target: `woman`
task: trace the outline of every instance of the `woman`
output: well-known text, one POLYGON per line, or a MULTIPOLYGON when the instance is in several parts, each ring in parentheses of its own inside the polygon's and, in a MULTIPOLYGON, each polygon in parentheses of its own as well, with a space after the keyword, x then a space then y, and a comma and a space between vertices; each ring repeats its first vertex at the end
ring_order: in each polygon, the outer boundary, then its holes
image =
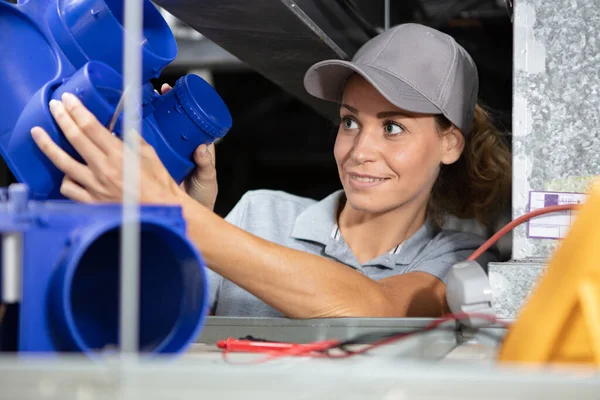
MULTIPOLYGON (((181 205, 190 238, 198 247, 210 268, 211 305, 215 315, 258 316, 285 316, 294 318, 438 316, 446 311, 444 278, 453 264, 463 260, 483 242, 476 235, 440 230, 446 214, 483 221, 510 189, 510 159, 508 150, 480 107, 476 106, 478 83, 476 67, 466 51, 449 36, 419 24, 403 24, 381 34, 364 45, 350 62, 329 59, 310 68, 305 77, 305 88, 315 96, 340 103, 341 122, 333 150, 343 188, 319 202, 276 191, 255 191, 244 195, 225 221, 210 211, 216 195, 213 167, 204 147, 198 149, 196 159, 199 167, 188 186, 196 201, 173 181, 150 146, 142 142, 141 202, 181 205)), ((108 133, 72 95, 51 104, 54 119, 88 165, 79 163, 60 150, 40 127, 31 130, 38 146, 66 176, 61 190, 65 196, 82 202, 120 201, 122 197, 122 142, 108 133)), ((495 257, 488 253, 479 261, 484 264, 495 257)))

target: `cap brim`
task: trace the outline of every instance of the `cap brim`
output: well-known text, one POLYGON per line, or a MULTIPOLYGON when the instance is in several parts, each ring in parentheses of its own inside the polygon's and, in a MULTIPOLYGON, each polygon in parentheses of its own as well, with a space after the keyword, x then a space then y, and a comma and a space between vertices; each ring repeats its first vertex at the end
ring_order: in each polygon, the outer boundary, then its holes
POLYGON ((304 86, 308 93, 320 99, 337 102, 341 102, 346 81, 354 73, 358 73, 392 104, 401 109, 412 112, 430 114, 439 114, 443 112, 418 91, 400 79, 388 73, 377 68, 365 65, 358 65, 348 61, 338 60, 326 60, 313 65, 306 73, 304 79, 304 86))

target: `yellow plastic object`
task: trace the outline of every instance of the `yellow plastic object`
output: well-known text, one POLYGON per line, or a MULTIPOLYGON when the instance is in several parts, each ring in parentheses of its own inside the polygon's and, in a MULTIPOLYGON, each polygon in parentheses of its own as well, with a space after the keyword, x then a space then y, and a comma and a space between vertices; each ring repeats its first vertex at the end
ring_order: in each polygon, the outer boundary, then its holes
POLYGON ((538 283, 516 321, 510 329, 499 353, 499 362, 540 363, 584 364, 600 366, 600 180, 592 186, 587 202, 578 209, 576 217, 567 235, 553 256, 545 274, 538 283))

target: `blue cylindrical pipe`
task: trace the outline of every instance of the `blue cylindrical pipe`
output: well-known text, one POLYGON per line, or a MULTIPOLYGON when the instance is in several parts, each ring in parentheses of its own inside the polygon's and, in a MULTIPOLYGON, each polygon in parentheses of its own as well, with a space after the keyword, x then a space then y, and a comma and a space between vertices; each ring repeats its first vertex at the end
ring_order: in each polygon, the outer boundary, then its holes
POLYGON ((232 124, 232 118, 227 107, 222 99, 211 85, 197 75, 189 74, 180 78, 169 92, 163 95, 149 94, 146 99, 146 113, 151 107, 151 114, 148 120, 149 127, 158 133, 154 146, 162 161, 174 179, 180 184, 194 168, 193 153, 200 144, 209 144, 222 137, 228 132, 232 124))
POLYGON ((232 123, 231 115, 222 99, 212 87, 207 82, 197 75, 190 74, 178 79, 172 90, 156 99, 154 106, 155 110, 154 115, 161 130, 171 132, 165 138, 171 148, 184 159, 191 160, 193 153, 197 146, 203 143, 210 143, 226 134, 231 127, 232 123))
POLYGON ((31 127, 38 126, 44 128, 56 143, 69 154, 81 161, 81 159, 75 150, 60 131, 48 108, 48 103, 51 98, 59 99, 62 93, 71 92, 79 97, 83 104, 95 114, 97 119, 103 124, 107 124, 115 110, 119 99, 118 94, 121 90, 121 79, 117 72, 107 65, 97 62, 89 62, 53 91, 51 87, 47 85, 34 95, 21 114, 9 139, 8 144, 3 155, 5 160, 19 181, 26 184, 30 187, 33 198, 60 198, 59 190, 63 175, 48 159, 34 143, 30 133, 31 127))
MULTIPOLYGON (((99 355, 103 350, 118 347, 119 317, 119 273, 120 235, 119 224, 114 221, 99 221, 74 234, 53 277, 49 294, 49 313, 55 340, 62 351, 82 352, 94 357, 99 355)), ((156 220, 141 218, 141 271, 140 276, 139 351, 149 355, 161 353, 181 353, 197 337, 205 319, 207 308, 207 284, 202 259, 185 237, 175 229, 156 220)))
MULTIPOLYGON (((74 66, 78 68, 88 61, 95 60, 106 63, 122 74, 124 39, 128 40, 123 27, 123 0, 57 0, 56 5, 49 8, 47 17, 50 29, 60 48, 74 66)), ((144 82, 159 76, 163 68, 175 59, 178 51, 175 39, 168 25, 160 13, 150 0, 144 0, 144 16, 143 31, 144 41, 139 44, 142 55, 142 78, 144 82)))
MULTIPOLYGON (((123 88, 122 78, 123 40, 128 40, 122 25, 123 0, 43 0, 28 8, 25 4, 21 7, 0 3, 0 9, 5 15, 5 24, 10 27, 7 40, 2 40, 4 33, 0 34, 0 47, 7 47, 12 56, 0 63, 9 65, 3 69, 10 85, 6 107, 0 108, 0 154, 18 181, 29 185, 33 199, 61 199, 60 188, 63 175, 47 158, 33 142, 29 131, 35 126, 43 127, 59 146, 74 158, 83 161, 60 131, 48 108, 49 99, 59 99, 63 92, 70 92, 76 95, 105 127, 114 113, 123 88), (27 46, 17 47, 15 39, 27 41, 27 46)), ((188 75, 179 79, 173 89, 165 95, 154 93, 150 79, 157 76, 177 56, 177 46, 173 35, 165 20, 150 0, 144 0, 143 43, 139 44, 143 62, 141 74, 144 87, 144 97, 141 105, 142 135, 155 150, 174 180, 181 183, 194 168, 193 153, 198 145, 212 142, 226 134, 231 126, 231 116, 222 99, 212 87, 198 76, 188 75)), ((120 135, 118 122, 114 133, 120 135)))
POLYGON ((105 126, 109 123, 116 109, 122 93, 122 78, 114 69, 106 64, 95 61, 87 63, 52 93, 52 99, 61 100, 61 96, 65 93, 71 93, 77 96, 90 112, 92 112, 101 124, 105 126))
MULTIPOLYGON (((63 175, 36 146, 30 135, 30 127, 41 126, 63 150, 78 160, 84 162, 59 129, 48 109, 48 100, 61 98, 63 92, 73 93, 95 116, 102 125, 106 126, 114 114, 122 92, 122 77, 112 67, 100 62, 90 61, 53 91, 48 86, 39 91, 31 100, 24 110, 11 135, 4 156, 9 166, 19 181, 29 185, 34 199, 61 198, 59 191, 63 175)), ((159 95, 152 91, 146 97, 142 112, 146 114, 142 124, 142 134, 155 151, 175 181, 181 183, 194 167, 193 153, 197 146, 203 143, 210 143, 226 134, 231 126, 231 116, 224 102, 213 88, 200 77, 190 74, 179 79, 173 89, 165 95, 159 95)))

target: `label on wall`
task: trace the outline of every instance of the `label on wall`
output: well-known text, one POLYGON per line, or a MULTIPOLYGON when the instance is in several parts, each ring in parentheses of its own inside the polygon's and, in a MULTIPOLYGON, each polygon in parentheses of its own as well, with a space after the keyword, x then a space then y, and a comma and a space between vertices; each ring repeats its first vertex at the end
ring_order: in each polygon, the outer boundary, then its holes
MULTIPOLYGON (((561 239, 565 237, 575 217, 572 211, 568 210, 544 215, 531 219, 528 224, 528 238, 551 239, 561 239)), ((582 193, 550 192, 534 191, 529 192, 529 210, 531 211, 555 205, 574 204, 580 204, 585 202, 588 194, 582 193)))

